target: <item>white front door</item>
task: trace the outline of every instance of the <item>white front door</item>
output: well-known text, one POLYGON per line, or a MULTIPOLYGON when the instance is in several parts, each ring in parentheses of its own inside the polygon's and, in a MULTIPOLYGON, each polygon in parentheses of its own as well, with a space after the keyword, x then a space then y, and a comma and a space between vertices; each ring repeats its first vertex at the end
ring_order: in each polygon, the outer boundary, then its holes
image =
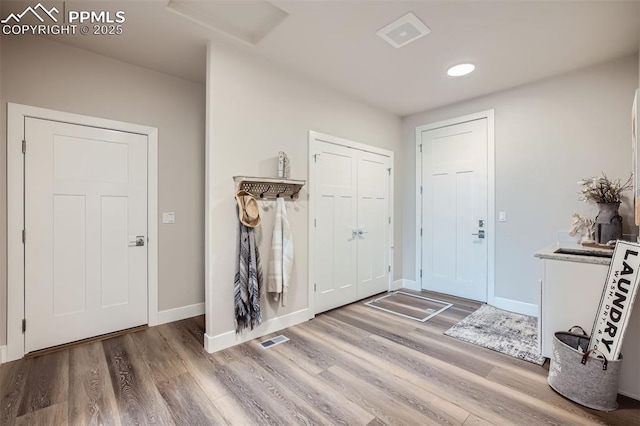
POLYGON ((147 136, 40 119, 25 118, 25 137, 27 144, 25 159, 25 312, 26 322, 25 353, 147 323, 147 136))
POLYGON ((389 285, 389 157, 328 142, 313 141, 311 148, 313 155, 314 192, 312 196, 314 205, 314 235, 313 260, 315 291, 315 313, 326 311, 387 290, 389 285))
POLYGON ((487 234, 487 119, 476 120, 421 132, 422 156, 421 160, 422 180, 422 289, 480 301, 487 301, 487 239, 494 237, 487 234))

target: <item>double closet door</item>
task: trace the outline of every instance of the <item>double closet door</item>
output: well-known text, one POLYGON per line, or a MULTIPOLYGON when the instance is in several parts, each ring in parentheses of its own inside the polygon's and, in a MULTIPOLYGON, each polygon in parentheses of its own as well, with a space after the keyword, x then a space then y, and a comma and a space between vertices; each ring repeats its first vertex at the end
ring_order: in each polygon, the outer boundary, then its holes
POLYGON ((310 145, 312 156, 310 168, 314 184, 312 195, 313 208, 312 237, 312 272, 315 294, 315 313, 326 311, 388 290, 390 271, 390 157, 384 155, 312 138, 310 145))

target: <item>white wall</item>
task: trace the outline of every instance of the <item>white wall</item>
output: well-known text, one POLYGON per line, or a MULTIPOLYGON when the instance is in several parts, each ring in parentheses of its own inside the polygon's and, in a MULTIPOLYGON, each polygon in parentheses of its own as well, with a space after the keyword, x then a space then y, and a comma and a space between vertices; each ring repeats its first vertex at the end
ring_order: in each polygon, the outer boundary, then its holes
MULTIPOLYGON (((406 117, 403 122, 403 152, 407 160, 415 157, 415 127, 421 125, 493 108, 495 112, 496 211, 506 211, 508 222, 496 224, 495 296, 537 305, 537 281, 541 275, 539 261, 533 257, 534 252, 555 242, 558 230, 568 229, 572 212, 578 212, 595 216, 597 208, 577 201, 578 179, 603 172, 613 177, 628 177, 631 170, 630 109, 638 79, 638 57, 632 56, 590 68, 438 109, 406 117)), ((415 279, 415 249, 415 162, 406 160, 402 179, 403 212, 404 278, 415 279)), ((630 205, 627 201, 620 210, 625 217, 625 233, 631 227, 630 205)))
POLYGON ((3 170, 0 174, 0 284, 0 346, 6 342, 6 236, 6 131, 6 103, 11 102, 151 126, 159 128, 159 211, 176 211, 176 225, 159 225, 159 310, 165 310, 204 302, 204 166, 205 86, 97 55, 42 38, 26 37, 4 37, 2 41, 1 100, 0 164, 3 170))
MULTIPOLYGON (((225 336, 233 337, 234 323, 233 282, 236 258, 237 220, 232 177, 236 175, 261 176, 277 176, 277 154, 280 149, 288 153, 291 161, 291 177, 295 179, 307 179, 307 157, 308 131, 312 130, 399 152, 401 136, 401 121, 399 117, 362 104, 274 66, 239 49, 233 49, 220 44, 211 46, 209 52, 208 135, 210 169, 208 179, 211 202, 209 217, 210 255, 207 259, 210 275, 207 285, 207 336, 215 340, 225 336)), ((307 272, 308 260, 308 186, 297 202, 287 202, 287 209, 295 246, 294 277, 289 296, 289 303, 284 308, 263 300, 264 320, 269 321, 307 308, 308 286, 307 272)), ((261 202, 262 223, 258 231, 263 268, 266 274, 274 214, 272 202, 261 202)), ((400 247, 400 200, 395 206, 396 220, 396 247, 400 247)), ((401 277, 401 254, 399 249, 395 257, 397 278, 401 277)), ((395 169, 401 170, 401 156, 396 156, 395 169)), ((264 327, 256 333, 264 332, 264 327)))

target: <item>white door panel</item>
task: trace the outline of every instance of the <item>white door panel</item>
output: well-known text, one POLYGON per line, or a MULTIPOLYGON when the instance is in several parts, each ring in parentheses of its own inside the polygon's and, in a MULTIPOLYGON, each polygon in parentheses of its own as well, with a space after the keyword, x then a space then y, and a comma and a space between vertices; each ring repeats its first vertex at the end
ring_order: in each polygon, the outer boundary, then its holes
POLYGON ((316 238, 318 260, 316 270, 316 312, 321 312, 343 305, 345 300, 355 300, 357 292, 356 270, 351 266, 356 264, 356 242, 351 234, 357 223, 357 214, 356 159, 352 150, 321 142, 318 147, 315 163, 317 180, 315 197, 317 201, 316 238))
POLYGON ((315 312, 320 313, 387 290, 389 275, 389 157, 326 142, 314 141, 313 147, 315 175, 314 204, 314 281, 316 286, 315 312))
POLYGON ((147 323, 147 245, 135 247, 128 245, 133 236, 147 236, 147 136, 37 119, 27 118, 25 122, 25 139, 29 142, 25 160, 25 227, 27 238, 25 246, 25 315, 28 326, 25 335, 25 352, 32 351, 147 323))
POLYGON ((381 155, 360 151, 358 165, 358 228, 362 233, 357 240, 358 244, 358 300, 384 291, 388 289, 389 252, 388 248, 389 208, 388 204, 389 182, 389 158, 381 155))
POLYGON ((53 238, 53 316, 59 316, 86 311, 86 293, 85 289, 86 261, 84 254, 86 243, 86 196, 62 195, 53 198, 53 235, 64 235, 66 238, 53 238))
POLYGON ((487 127, 486 118, 432 130, 423 131, 421 135, 422 151, 422 184, 423 188, 422 207, 423 228, 422 249, 422 288, 429 290, 481 301, 487 301, 487 242, 486 227, 480 227, 480 221, 487 221, 487 127), (485 231, 485 238, 479 237, 479 231, 485 231))

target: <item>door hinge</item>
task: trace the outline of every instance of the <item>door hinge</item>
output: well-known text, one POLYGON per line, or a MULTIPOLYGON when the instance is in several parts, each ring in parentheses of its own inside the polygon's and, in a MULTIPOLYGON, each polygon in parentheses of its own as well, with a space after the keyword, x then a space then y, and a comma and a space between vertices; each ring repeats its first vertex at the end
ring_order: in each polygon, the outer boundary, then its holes
POLYGON ((423 230, 421 227, 420 232, 420 236, 423 236, 423 230))
POLYGON ((317 290, 317 285, 318 284, 314 283, 314 292, 318 291, 317 290))
POLYGON ((389 264, 388 268, 388 272, 391 272, 391 267, 389 264))
POLYGON ((422 269, 420 271, 420 278, 422 278, 423 274, 422 269))
POLYGON ((420 144, 419 147, 421 154, 422 152, 422 144, 420 144))
POLYGON ((22 153, 25 154, 26 152, 26 140, 22 140, 22 153))
POLYGON ((23 228, 22 233, 22 243, 24 244, 26 241, 26 232, 23 228))
POLYGON ((391 217, 387 218, 389 219, 389 224, 391 224, 391 217))
POLYGON ((22 332, 25 333, 26 331, 26 319, 23 319, 22 322, 22 332))
POLYGON ((420 186, 420 193, 422 196, 423 192, 423 188, 424 187, 420 186))
POLYGON ((314 227, 317 227, 317 219, 314 218, 314 227))
POLYGON ((388 174, 391 175, 391 170, 393 169, 389 168, 386 170, 388 170, 388 174))

